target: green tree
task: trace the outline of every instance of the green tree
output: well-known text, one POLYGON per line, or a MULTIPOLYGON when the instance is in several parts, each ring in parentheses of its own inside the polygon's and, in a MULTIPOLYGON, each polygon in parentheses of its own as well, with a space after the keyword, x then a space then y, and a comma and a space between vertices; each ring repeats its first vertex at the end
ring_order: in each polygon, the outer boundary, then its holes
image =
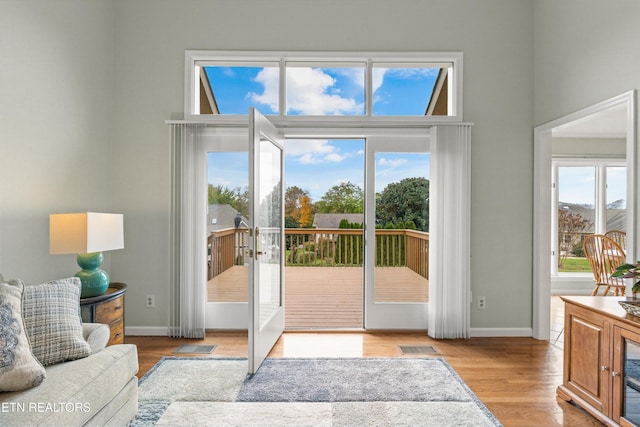
POLYGON ((216 186, 209 184, 208 187, 208 204, 227 204, 233 207, 237 211, 246 217, 248 214, 248 190, 246 187, 244 190, 239 187, 232 189, 222 185, 216 186))
POLYGON ((322 213, 362 213, 364 210, 364 191, 358 186, 348 181, 333 186, 322 196, 321 200, 316 203, 316 211, 322 213))
POLYGON ((558 260, 558 267, 562 269, 567 258, 572 252, 574 247, 581 246, 583 234, 585 230, 592 226, 592 223, 577 212, 573 212, 569 209, 558 209, 558 249, 559 253, 558 260))
POLYGON ((398 228, 400 225, 403 228, 414 228, 418 230, 428 232, 429 230, 429 180, 421 177, 405 178, 398 182, 389 184, 382 192, 376 203, 376 218, 378 225, 387 228, 398 228))

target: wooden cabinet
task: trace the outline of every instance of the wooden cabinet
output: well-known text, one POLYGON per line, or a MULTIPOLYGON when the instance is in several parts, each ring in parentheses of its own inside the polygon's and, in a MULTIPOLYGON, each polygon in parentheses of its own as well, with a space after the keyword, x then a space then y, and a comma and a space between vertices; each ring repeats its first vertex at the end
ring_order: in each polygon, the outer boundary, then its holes
POLYGON ((573 401, 607 425, 640 426, 640 318, 629 315, 618 305, 619 297, 561 297, 565 303, 565 338, 563 384, 558 387, 557 394, 559 398, 569 401, 573 401))
POLYGON ((110 329, 110 338, 107 345, 119 344, 124 343, 124 295, 127 286, 122 283, 110 283, 108 290, 104 295, 94 297, 84 298, 80 300, 81 314, 83 322, 92 323, 102 323, 108 325, 110 329))

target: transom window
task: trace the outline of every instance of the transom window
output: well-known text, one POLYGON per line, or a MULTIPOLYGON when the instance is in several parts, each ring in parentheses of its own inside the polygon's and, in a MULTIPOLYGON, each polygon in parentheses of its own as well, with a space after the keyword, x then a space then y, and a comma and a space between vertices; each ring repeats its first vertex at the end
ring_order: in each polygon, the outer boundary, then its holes
POLYGON ((347 117, 343 120, 398 118, 413 120, 461 121, 461 85, 462 53, 373 53, 361 55, 342 53, 288 53, 266 52, 254 53, 207 51, 186 51, 187 78, 185 96, 185 115, 202 117, 246 115, 250 107, 255 107, 265 114, 285 119, 297 116, 307 118, 347 117))

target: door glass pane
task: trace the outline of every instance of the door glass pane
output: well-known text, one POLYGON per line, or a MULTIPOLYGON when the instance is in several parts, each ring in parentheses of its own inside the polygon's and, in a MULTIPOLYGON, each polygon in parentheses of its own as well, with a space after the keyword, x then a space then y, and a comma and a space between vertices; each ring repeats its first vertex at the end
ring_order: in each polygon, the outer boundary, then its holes
POLYGON ((582 243, 584 235, 595 233, 596 213, 595 204, 596 172, 595 166, 563 166, 558 168, 558 215, 557 219, 558 229, 558 272, 591 272, 590 266, 583 252, 582 243))
POLYGON ((634 342, 629 340, 625 340, 624 382, 624 391, 623 416, 626 420, 630 421, 636 425, 640 425, 640 344, 634 342))
POLYGON ((617 230, 626 231, 626 193, 627 189, 626 182, 626 167, 622 166, 608 166, 606 169, 607 189, 606 198, 606 223, 607 231, 612 230, 617 230))
POLYGON ((285 294, 286 317, 285 322, 287 329, 322 329, 363 328, 363 294, 364 272, 363 264, 364 182, 364 140, 360 139, 305 139, 301 140, 287 139, 286 147, 285 177, 286 181, 285 202, 286 251, 285 294))
POLYGON ((430 157, 428 153, 399 153, 377 152, 375 156, 376 227, 375 240, 376 255, 374 274, 374 302, 428 302, 429 214, 429 161, 430 157))
POLYGON ((208 213, 207 217, 208 273, 208 302, 248 302, 249 268, 245 253, 248 243, 248 225, 249 221, 248 202, 248 151, 241 152, 208 152, 208 213))
POLYGON ((344 64, 333 66, 318 66, 319 64, 288 62, 286 69, 286 114, 293 115, 341 116, 365 115, 365 64, 344 64))
POLYGON ((281 150, 269 140, 264 139, 260 141, 259 190, 259 205, 257 222, 256 251, 263 252, 258 257, 260 277, 260 326, 264 325, 278 309, 281 305, 281 279, 280 256, 282 236, 281 198, 282 190, 282 159, 281 150))

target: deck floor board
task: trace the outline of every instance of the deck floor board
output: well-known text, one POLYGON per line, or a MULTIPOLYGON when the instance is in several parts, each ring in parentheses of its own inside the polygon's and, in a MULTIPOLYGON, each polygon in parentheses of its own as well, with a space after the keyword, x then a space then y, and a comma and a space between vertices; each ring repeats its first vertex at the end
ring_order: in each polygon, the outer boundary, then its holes
MULTIPOLYGON (((299 329, 345 329, 363 327, 363 267, 285 267, 285 325, 288 330, 299 329)), ((375 288, 374 293, 376 302, 428 302, 428 281, 407 267, 380 267, 375 270, 375 288)), ((248 286, 249 270, 248 266, 234 266, 208 282, 208 300, 212 302, 246 302, 248 298, 248 286)))

